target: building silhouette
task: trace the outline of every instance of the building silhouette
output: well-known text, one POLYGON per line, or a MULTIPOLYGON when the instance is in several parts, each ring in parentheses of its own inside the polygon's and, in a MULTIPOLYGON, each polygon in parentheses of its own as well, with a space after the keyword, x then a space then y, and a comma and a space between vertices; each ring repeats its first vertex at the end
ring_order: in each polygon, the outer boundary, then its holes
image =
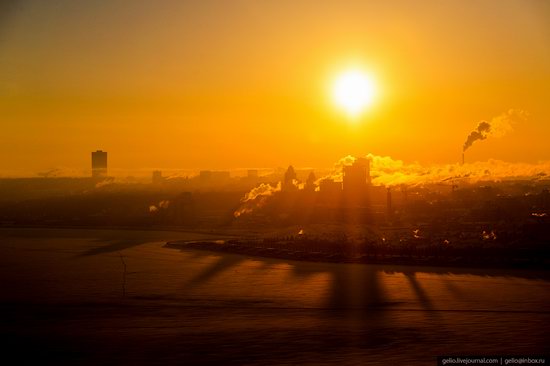
POLYGON ((199 180, 203 183, 218 183, 225 182, 230 179, 230 172, 228 171, 217 171, 207 170, 203 170, 199 172, 199 180))
POLYGON ((290 165, 286 171, 284 175, 284 179, 282 183, 282 191, 293 191, 297 189, 297 186, 295 185, 295 181, 297 181, 297 176, 295 171, 292 165, 290 165))
POLYGON ((92 167, 92 177, 96 178, 107 177, 107 152, 100 150, 91 153, 92 167))
POLYGON ((172 222, 179 225, 184 225, 194 223, 196 219, 195 201, 191 192, 183 192, 173 199, 170 212, 172 222))
POLYGON ((335 181, 331 179, 322 179, 319 184, 319 200, 322 205, 331 206, 335 206, 339 205, 342 192, 342 183, 335 181))
POLYGON ((315 191, 316 185, 315 187, 316 177, 313 171, 311 171, 308 176, 306 182, 304 189, 307 191, 315 191))
POLYGON ((393 210, 392 195, 391 188, 389 187, 387 187, 386 201, 387 215, 387 220, 390 221, 393 219, 394 209, 393 210))
POLYGON ((164 179, 162 175, 162 171, 156 170, 152 172, 152 183, 155 184, 162 184, 164 181, 164 179))
POLYGON ((540 195, 540 202, 541 208, 545 209, 549 209, 550 207, 550 191, 546 188, 544 189, 543 189, 540 195))
POLYGON ((343 194, 345 202, 347 206, 360 206, 365 204, 367 199, 368 187, 371 183, 370 172, 370 161, 365 158, 357 158, 352 165, 346 166, 343 167, 343 194))

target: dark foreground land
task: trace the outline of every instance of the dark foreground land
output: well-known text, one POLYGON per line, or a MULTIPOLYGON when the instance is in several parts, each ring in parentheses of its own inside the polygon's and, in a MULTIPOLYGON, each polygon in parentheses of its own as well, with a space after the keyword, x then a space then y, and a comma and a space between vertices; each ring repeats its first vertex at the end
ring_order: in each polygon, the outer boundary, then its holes
POLYGON ((337 365, 435 365, 435 356, 447 354, 539 354, 547 352, 550 341, 550 277, 547 271, 451 268, 419 266, 317 263, 164 247, 167 241, 207 241, 221 238, 195 233, 114 230, 3 229, 0 233, 0 327, 3 364, 32 364, 139 365, 143 364, 228 365, 337 365))
POLYGON ((406 246, 395 247, 364 244, 341 243, 328 241, 321 245, 311 245, 314 241, 309 242, 294 239, 281 241, 263 240, 229 239, 230 240, 193 240, 171 241, 166 244, 167 248, 205 250, 223 253, 229 253, 284 260, 335 263, 346 263, 422 266, 448 267, 518 269, 532 269, 537 270, 550 268, 548 249, 530 251, 496 247, 490 248, 462 248, 448 247, 443 249, 441 245, 434 248, 418 248, 406 246))

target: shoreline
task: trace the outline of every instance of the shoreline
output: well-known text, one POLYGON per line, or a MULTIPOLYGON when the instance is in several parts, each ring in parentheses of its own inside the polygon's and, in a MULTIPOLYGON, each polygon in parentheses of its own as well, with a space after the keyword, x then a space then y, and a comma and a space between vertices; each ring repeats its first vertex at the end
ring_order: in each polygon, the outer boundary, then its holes
POLYGON ((213 230, 188 229, 184 227, 172 226, 145 226, 141 227, 131 226, 115 226, 103 225, 99 226, 87 225, 0 225, 0 230, 23 230, 27 229, 66 230, 108 230, 133 231, 156 232, 190 233, 197 234, 215 236, 232 237, 239 237, 239 235, 213 230))
POLYGON ((431 267, 468 268, 479 270, 487 269, 514 270, 526 270, 543 271, 550 274, 548 266, 543 263, 535 263, 527 261, 519 262, 514 262, 512 258, 506 258, 510 262, 489 262, 477 261, 467 258, 421 258, 398 256, 389 257, 357 256, 350 256, 320 252, 311 252, 259 247, 228 242, 224 240, 199 241, 194 240, 166 241, 165 248, 185 250, 187 249, 243 255, 256 257, 317 263, 359 264, 372 265, 421 266, 431 267))

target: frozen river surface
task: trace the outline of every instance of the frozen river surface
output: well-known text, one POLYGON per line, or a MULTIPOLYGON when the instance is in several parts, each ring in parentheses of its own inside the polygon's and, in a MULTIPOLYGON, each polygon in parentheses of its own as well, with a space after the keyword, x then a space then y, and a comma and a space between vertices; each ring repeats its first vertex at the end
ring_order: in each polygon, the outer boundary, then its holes
POLYGON ((164 243, 169 240, 217 238, 203 234, 154 231, 42 229, 0 229, 0 328, 2 336, 3 357, 49 364, 139 364, 218 365, 436 365, 435 356, 449 354, 547 354, 550 341, 550 284, 548 272, 484 270, 403 266, 336 264, 297 262, 218 253, 164 248, 164 243))

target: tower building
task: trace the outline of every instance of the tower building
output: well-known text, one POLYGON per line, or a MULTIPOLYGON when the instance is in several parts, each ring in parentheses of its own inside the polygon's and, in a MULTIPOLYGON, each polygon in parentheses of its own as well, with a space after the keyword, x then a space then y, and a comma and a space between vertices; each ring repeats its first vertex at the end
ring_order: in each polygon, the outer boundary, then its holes
POLYGON ((107 152, 100 150, 91 153, 92 163, 92 177, 94 178, 107 177, 107 152))
POLYGON ((357 158, 352 165, 343 167, 343 193, 347 205, 360 205, 364 204, 367 197, 367 187, 371 184, 370 171, 370 161, 365 158, 357 158))

